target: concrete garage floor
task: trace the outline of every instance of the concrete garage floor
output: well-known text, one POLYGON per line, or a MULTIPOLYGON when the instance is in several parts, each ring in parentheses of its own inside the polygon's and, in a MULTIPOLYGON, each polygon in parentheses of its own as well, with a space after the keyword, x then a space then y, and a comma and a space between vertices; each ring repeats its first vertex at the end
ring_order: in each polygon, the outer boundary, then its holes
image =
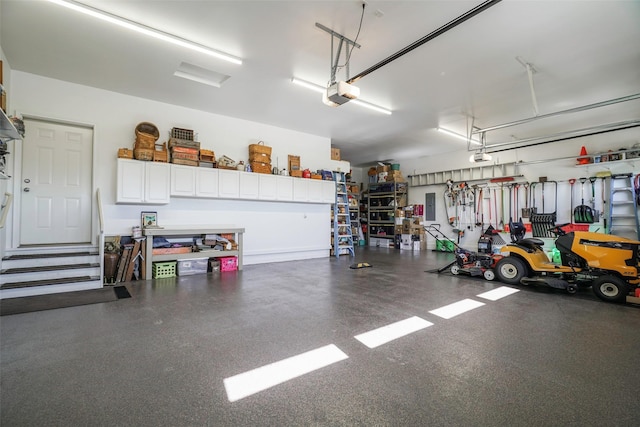
MULTIPOLYGON (((242 272, 203 275, 127 284, 133 298, 106 303, 6 316, 1 320, 1 426, 75 426, 79 425, 164 426, 638 426, 640 418, 640 308, 601 302, 588 289, 572 296, 562 292, 527 288, 494 301, 476 296, 501 287, 501 283, 424 272, 448 263, 452 255, 432 252, 411 253, 375 248, 359 248, 356 260, 369 262, 373 267, 355 270, 347 268, 355 260, 348 257, 247 266, 242 272), (224 380, 320 348, 345 355, 334 363, 327 362, 328 352, 319 354, 329 365, 230 402, 224 380), (371 349, 353 337, 415 316, 423 325, 434 324, 371 349), (429 312, 466 299, 485 304, 448 319, 429 312)), ((289 364, 284 373, 297 369, 289 364)), ((249 377, 250 386, 260 379, 249 377)))

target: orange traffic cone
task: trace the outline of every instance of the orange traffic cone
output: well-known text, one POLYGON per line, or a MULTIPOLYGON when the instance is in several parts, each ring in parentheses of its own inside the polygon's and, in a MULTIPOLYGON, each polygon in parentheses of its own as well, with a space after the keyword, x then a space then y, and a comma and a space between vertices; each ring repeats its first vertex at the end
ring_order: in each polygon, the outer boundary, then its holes
MULTIPOLYGON (((588 157, 578 157, 577 160, 578 164, 581 165, 590 163, 590 158, 588 157)), ((586 156, 588 155, 585 146, 582 146, 580 152, 580 156, 586 156)))

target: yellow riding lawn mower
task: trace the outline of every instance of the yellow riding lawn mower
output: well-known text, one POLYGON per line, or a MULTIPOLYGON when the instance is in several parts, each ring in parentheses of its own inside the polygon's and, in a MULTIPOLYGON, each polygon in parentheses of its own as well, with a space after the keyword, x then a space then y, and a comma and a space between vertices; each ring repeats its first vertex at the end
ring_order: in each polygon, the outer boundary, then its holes
POLYGON ((640 242, 613 235, 589 232, 566 232, 561 228, 570 224, 562 224, 554 227, 549 230, 557 236, 556 247, 560 254, 561 265, 552 263, 543 249, 543 241, 536 238, 526 238, 506 245, 500 250, 504 256, 496 265, 495 272, 498 279, 507 284, 541 285, 564 290, 572 294, 582 287, 591 287, 596 295, 602 300, 612 302, 622 302, 627 301, 639 303, 640 283, 640 242))

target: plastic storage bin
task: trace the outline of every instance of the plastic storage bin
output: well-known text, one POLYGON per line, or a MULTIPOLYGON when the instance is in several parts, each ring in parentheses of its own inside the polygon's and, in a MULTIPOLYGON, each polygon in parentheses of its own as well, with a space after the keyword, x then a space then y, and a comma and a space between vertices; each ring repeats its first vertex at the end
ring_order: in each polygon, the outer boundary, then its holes
POLYGON ((203 258, 201 259, 189 259, 179 260, 177 266, 177 272, 178 276, 185 276, 199 274, 206 274, 208 265, 208 258, 203 258))
POLYGON ((176 261, 171 261, 169 262, 154 262, 152 266, 152 275, 153 279, 176 277, 176 261))
POLYGON ((222 272, 231 271, 236 271, 237 269, 237 257, 221 257, 220 260, 220 269, 222 272))

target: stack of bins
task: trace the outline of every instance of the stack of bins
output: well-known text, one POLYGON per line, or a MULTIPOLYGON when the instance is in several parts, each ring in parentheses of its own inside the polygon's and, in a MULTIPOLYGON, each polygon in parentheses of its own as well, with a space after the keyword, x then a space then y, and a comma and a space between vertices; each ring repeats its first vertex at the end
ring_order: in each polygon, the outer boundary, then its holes
POLYGON ((252 172, 268 174, 272 173, 271 160, 271 156, 272 148, 268 146, 264 145, 264 141, 261 141, 256 144, 249 144, 249 160, 252 172))
POLYGON ((172 163, 176 164, 192 166, 199 166, 200 143, 194 140, 194 134, 192 130, 176 128, 173 128, 171 132, 171 137, 169 140, 169 145, 172 163))

